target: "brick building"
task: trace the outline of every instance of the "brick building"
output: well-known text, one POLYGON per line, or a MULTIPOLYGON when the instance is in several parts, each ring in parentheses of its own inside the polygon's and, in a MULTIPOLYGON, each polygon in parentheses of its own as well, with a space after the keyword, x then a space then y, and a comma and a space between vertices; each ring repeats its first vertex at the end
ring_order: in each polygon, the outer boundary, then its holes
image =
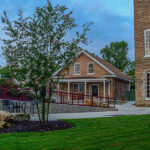
POLYGON ((136 105, 139 106, 150 106, 150 0, 134 0, 134 6, 135 30, 135 69, 136 87, 136 105))
POLYGON ((108 97, 120 99, 125 93, 127 91, 130 89, 130 84, 131 80, 123 73, 115 67, 110 64, 97 56, 88 52, 89 51, 84 51, 80 52, 76 60, 74 60, 74 64, 70 65, 68 69, 62 68, 55 73, 55 76, 60 76, 61 78, 59 81, 58 87, 57 91, 62 91, 70 93, 82 93, 86 95, 100 96, 104 97, 108 97))

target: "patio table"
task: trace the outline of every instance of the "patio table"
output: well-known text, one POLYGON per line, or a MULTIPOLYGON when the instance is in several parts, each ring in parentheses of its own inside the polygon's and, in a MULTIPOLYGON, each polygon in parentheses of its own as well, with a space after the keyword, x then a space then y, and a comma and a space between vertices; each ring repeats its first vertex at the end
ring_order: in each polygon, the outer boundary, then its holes
POLYGON ((31 101, 22 101, 14 100, 10 100, 10 104, 11 102, 13 106, 13 113, 16 109, 17 114, 18 112, 19 114, 22 110, 25 114, 26 112, 25 108, 26 110, 26 104, 30 102, 31 101))

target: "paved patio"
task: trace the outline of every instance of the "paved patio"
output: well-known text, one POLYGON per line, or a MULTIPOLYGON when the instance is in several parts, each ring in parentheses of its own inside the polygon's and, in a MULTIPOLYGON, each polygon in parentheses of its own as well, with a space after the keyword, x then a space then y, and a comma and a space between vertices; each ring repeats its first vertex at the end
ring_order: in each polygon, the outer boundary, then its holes
MULTIPOLYGON (((78 113, 71 113, 55 114, 50 114, 49 116, 49 120, 67 119, 73 119, 84 118, 88 118, 105 117, 109 117, 120 116, 133 115, 150 114, 150 108, 148 107, 137 107, 135 106, 135 102, 127 102, 127 103, 120 105, 116 105, 116 108, 118 108, 118 111, 114 111, 100 112, 94 112, 78 113)), ((38 119, 37 115, 31 115, 31 120, 38 120, 38 119)))

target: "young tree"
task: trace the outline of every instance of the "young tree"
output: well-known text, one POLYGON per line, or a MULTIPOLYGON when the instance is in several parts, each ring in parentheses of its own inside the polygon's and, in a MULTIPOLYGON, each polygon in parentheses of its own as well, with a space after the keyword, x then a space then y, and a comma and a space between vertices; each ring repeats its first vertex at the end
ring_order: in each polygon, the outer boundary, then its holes
POLYGON ((113 65, 119 69, 123 72, 125 71, 127 66, 128 66, 130 61, 129 60, 128 55, 127 57, 128 51, 128 44, 124 41, 120 41, 122 42, 114 42, 110 43, 109 47, 108 45, 104 46, 106 47, 100 50, 100 54, 102 55, 103 59, 109 62, 113 65))
POLYGON ((2 78, 11 78, 11 72, 9 70, 8 66, 3 66, 5 67, 1 67, 0 70, 0 74, 2 78))
POLYGON ((86 34, 89 29, 90 23, 83 25, 83 33, 76 32, 76 36, 67 41, 65 37, 67 33, 76 27, 75 20, 71 16, 72 12, 68 12, 68 9, 64 6, 52 6, 49 0, 47 0, 47 5, 41 8, 37 7, 35 12, 32 17, 26 17, 24 18, 20 10, 18 14, 18 19, 13 21, 13 22, 9 20, 5 11, 1 19, 5 26, 3 29, 8 38, 7 39, 3 39, 4 45, 2 48, 7 61, 9 67, 15 78, 19 78, 27 84, 24 85, 27 85, 34 90, 35 95, 36 99, 40 99, 42 103, 42 109, 39 108, 38 101, 36 105, 40 123, 45 126, 48 122, 49 108, 51 97, 52 86, 58 82, 59 78, 57 80, 53 78, 53 74, 59 67, 68 66, 76 56, 76 55, 81 49, 80 44, 88 44, 88 39, 86 38, 86 34), (48 86, 50 90, 49 95, 46 101, 46 87, 48 86))

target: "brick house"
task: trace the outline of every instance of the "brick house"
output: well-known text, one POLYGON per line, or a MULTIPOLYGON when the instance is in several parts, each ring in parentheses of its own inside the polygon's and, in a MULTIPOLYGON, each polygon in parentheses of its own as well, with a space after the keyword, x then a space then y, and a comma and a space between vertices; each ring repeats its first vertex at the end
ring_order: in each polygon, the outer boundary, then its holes
POLYGON ((79 53, 76 59, 75 61, 74 59, 73 65, 68 66, 68 69, 62 68, 57 71, 53 76, 57 76, 61 77, 58 84, 57 89, 58 91, 62 91, 70 93, 82 93, 85 95, 89 95, 107 97, 116 98, 118 99, 122 97, 126 91, 130 90, 130 84, 131 80, 123 73, 115 67, 114 66, 95 55, 83 50, 83 51, 79 53))
POLYGON ((135 22, 134 20, 135 30, 135 74, 136 82, 135 80, 136 86, 136 105, 139 106, 150 106, 150 12, 150 0, 134 0, 134 14, 135 22))

